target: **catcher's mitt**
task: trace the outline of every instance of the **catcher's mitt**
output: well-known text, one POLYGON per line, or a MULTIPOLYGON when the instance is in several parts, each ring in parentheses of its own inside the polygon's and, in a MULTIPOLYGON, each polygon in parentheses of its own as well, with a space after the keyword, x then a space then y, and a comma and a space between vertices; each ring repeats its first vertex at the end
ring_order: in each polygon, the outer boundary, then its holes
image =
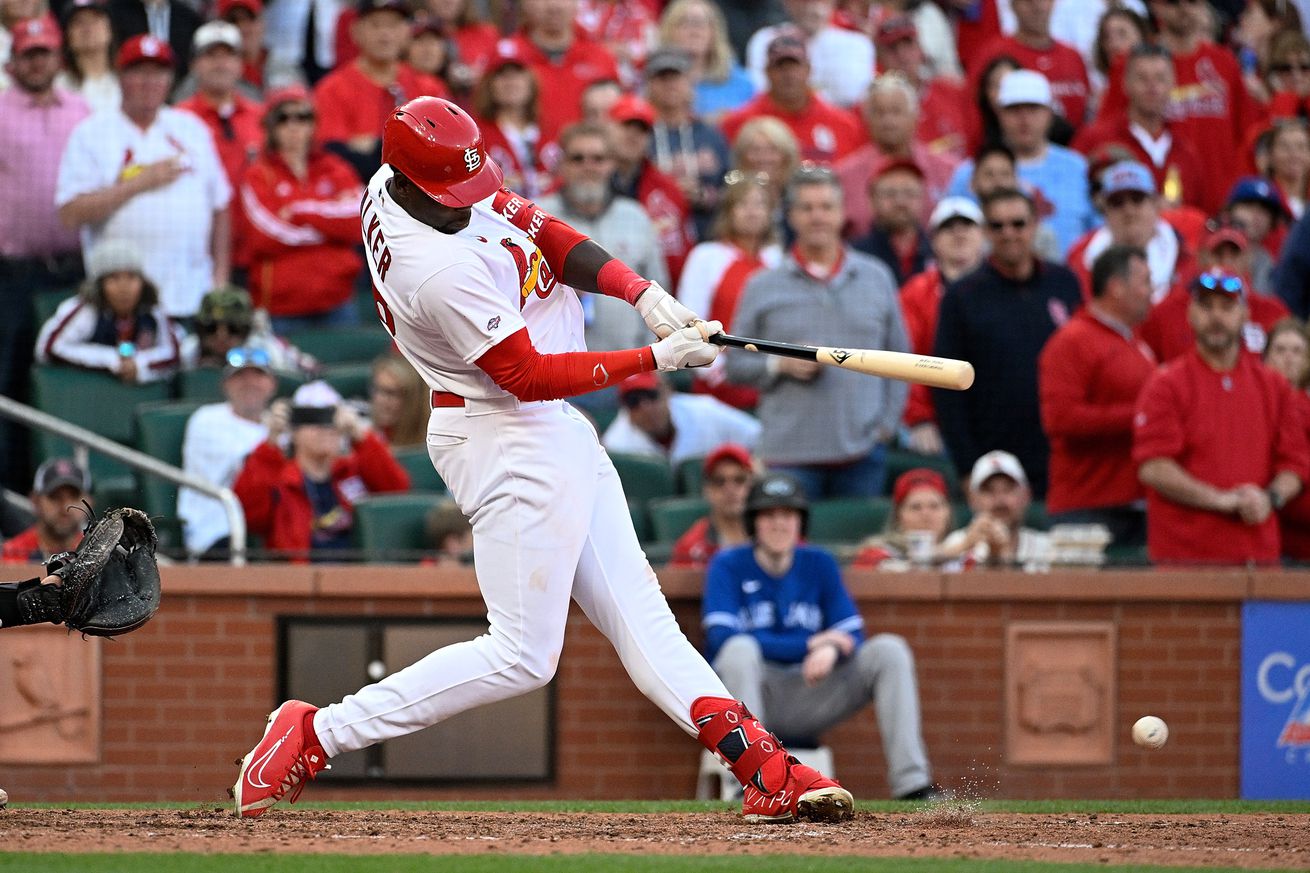
POLYGON ((47 566, 47 572, 61 578, 60 598, 65 623, 69 628, 93 636, 111 636, 136 630, 147 622, 159 607, 161 595, 160 579, 156 558, 157 536, 149 517, 139 510, 120 507, 90 522, 76 551, 55 556, 47 566))

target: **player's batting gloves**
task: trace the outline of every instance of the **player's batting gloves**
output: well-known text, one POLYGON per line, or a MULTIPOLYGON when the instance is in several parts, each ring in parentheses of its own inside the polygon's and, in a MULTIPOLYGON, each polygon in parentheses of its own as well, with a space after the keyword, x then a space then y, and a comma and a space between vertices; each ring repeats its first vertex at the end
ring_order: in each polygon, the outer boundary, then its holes
POLYGON ((657 282, 651 282, 637 299, 634 305, 651 331, 661 338, 667 337, 675 331, 682 329, 701 319, 701 317, 681 303, 657 282))
POLYGON ((660 370, 674 370, 692 367, 706 367, 715 360, 719 352, 719 347, 706 342, 710 335, 722 332, 722 324, 717 321, 706 322, 698 321, 694 326, 681 328, 662 339, 651 347, 656 364, 660 370))

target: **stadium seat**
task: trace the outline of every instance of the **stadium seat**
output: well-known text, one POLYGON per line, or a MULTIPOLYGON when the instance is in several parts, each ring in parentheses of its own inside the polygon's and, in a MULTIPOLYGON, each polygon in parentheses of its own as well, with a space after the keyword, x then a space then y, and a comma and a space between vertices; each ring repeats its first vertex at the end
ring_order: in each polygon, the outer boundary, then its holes
MULTIPOLYGON (((180 467, 182 463, 182 447, 186 424, 192 414, 201 404, 195 401, 142 404, 137 411, 137 448, 160 461, 180 467)), ((165 479, 138 471, 137 476, 143 510, 155 519, 164 547, 182 546, 181 540, 171 540, 181 529, 177 517, 177 503, 178 487, 165 479)))
POLYGON ((947 456, 932 457, 898 449, 888 450, 886 461, 887 469, 884 493, 890 496, 895 482, 898 477, 909 470, 922 467, 933 469, 941 473, 947 482, 949 498, 963 498, 959 478, 951 461, 947 456))
POLYGON ((435 550, 426 542, 425 519, 428 511, 446 497, 436 493, 402 493, 366 497, 354 503, 354 538, 366 561, 400 563, 417 561, 425 554, 435 550))
POLYGON ((338 391, 344 399, 364 399, 369 398, 372 368, 371 362, 357 362, 355 363, 336 364, 325 367, 319 377, 338 391))
POLYGON ((708 513, 708 503, 700 496, 683 496, 651 500, 647 505, 650 516, 654 539, 659 542, 674 542, 700 518, 708 513))
POLYGON ((348 363, 368 362, 392 348, 392 337, 377 323, 367 326, 340 328, 327 328, 298 332, 286 336, 287 340, 325 365, 348 363))
POLYGON ((34 320, 37 332, 52 317, 60 304, 77 293, 77 288, 71 288, 54 291, 47 291, 36 294, 32 300, 34 320))
POLYGON ((623 486, 626 497, 631 501, 635 500, 644 503, 652 499, 671 496, 675 493, 672 469, 664 459, 655 456, 614 452, 610 452, 610 457, 617 471, 623 486))
POLYGON ((704 475, 703 467, 705 459, 704 455, 681 460, 676 467, 676 480, 679 493, 688 496, 696 496, 701 495, 704 475))
POLYGON ((1033 500, 1030 504, 1026 512, 1024 520, 1024 525, 1028 527, 1043 531, 1048 531, 1052 525, 1046 511, 1046 504, 1044 500, 1033 500))
POLYGON ((653 540, 651 529, 650 516, 645 501, 629 499, 628 504, 630 515, 637 538, 643 544, 649 543, 653 540))
POLYGON ((601 409, 590 409, 586 410, 593 420, 597 430, 598 435, 603 436, 606 430, 613 422, 618 414, 617 408, 603 408, 601 409))
POLYGON ((817 501, 810 506, 808 538, 813 541, 832 542, 857 542, 882 531, 892 508, 891 499, 884 497, 867 498, 840 498, 817 501))
MULTIPOLYGON (((129 385, 106 373, 59 366, 36 366, 31 375, 32 403, 35 407, 126 446, 136 445, 136 408, 140 403, 164 401, 170 397, 170 385, 167 381, 136 385, 129 385)), ((32 441, 34 467, 50 457, 72 455, 72 446, 67 441, 40 430, 34 430, 32 441)), ((92 451, 90 459, 90 471, 97 490, 102 483, 94 480, 131 478, 133 472, 124 465, 92 451)))
POLYGON ((445 493, 447 488, 433 466, 425 445, 392 449, 393 455, 400 464, 410 475, 412 491, 445 493))

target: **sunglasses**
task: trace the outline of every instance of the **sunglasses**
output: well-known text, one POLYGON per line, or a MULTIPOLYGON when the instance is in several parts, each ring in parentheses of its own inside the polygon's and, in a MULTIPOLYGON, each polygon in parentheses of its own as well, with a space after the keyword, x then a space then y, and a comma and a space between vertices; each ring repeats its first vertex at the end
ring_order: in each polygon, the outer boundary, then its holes
POLYGON ((228 333, 242 335, 248 334, 250 330, 250 325, 243 323, 228 321, 197 321, 195 324, 196 329, 199 333, 210 335, 217 333, 220 328, 224 328, 228 333))
POLYGON ((1184 4, 1191 5, 1197 5, 1203 1, 1201 0, 1163 0, 1165 5, 1176 6, 1184 4))
POLYGON ((566 159, 569 163, 576 164, 590 163, 595 164, 607 163, 610 159, 609 155, 604 153, 574 153, 566 155, 566 159))
POLYGON ((1216 275, 1207 273, 1199 276, 1195 281, 1198 286, 1207 290, 1220 291, 1231 294, 1242 294, 1244 290, 1244 282, 1240 277, 1232 275, 1216 275))
POLYGON ((315 122, 316 116, 313 111, 302 111, 300 112, 280 112, 275 114, 273 120, 275 124, 283 124, 292 121, 309 124, 315 122))
POLYGON ((636 408, 646 402, 656 400, 659 395, 657 391, 641 390, 627 392, 622 398, 622 402, 624 406, 630 409, 636 408))
POLYGON ((1022 219, 1014 219, 1007 221, 987 220, 987 226, 993 231, 1001 231, 1007 228, 1015 230, 1021 230, 1027 227, 1030 219, 1024 218, 1022 219))
POLYGON ((1281 74, 1289 73, 1294 71, 1302 73, 1310 73, 1310 62, 1304 62, 1302 63, 1285 63, 1272 65, 1270 68, 1271 72, 1281 74))
POLYGON ((1140 192, 1117 192, 1106 197, 1106 205, 1112 208, 1118 208, 1128 204, 1139 205, 1143 203, 1147 200, 1147 194, 1140 192))
POLYGON ((706 479, 707 484, 716 487, 724 487, 730 484, 734 485, 743 486, 748 485, 751 481, 748 475, 743 474, 734 476, 711 476, 706 479))
POLYGON ((249 366, 267 368, 271 366, 271 360, 267 351, 261 348, 240 347, 232 349, 228 352, 225 359, 228 366, 235 368, 240 368, 249 366))

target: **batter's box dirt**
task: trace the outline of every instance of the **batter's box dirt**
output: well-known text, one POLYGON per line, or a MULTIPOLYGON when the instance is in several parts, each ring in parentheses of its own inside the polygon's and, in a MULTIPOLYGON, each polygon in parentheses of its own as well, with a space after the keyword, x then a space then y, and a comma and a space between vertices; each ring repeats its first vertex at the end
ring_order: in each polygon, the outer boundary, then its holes
POLYGON ((455 812, 275 810, 252 822, 235 819, 227 808, 215 806, 188 810, 118 810, 13 809, 0 813, 0 852, 75 852, 140 851, 218 853, 240 852, 378 854, 461 854, 496 852, 535 854, 593 852, 678 855, 787 854, 874 856, 943 856, 1097 863, 1310 869, 1310 816, 1290 814, 1192 815, 985 814, 929 808, 911 813, 858 813, 853 821, 841 824, 747 825, 734 813, 663 814, 455 812))

